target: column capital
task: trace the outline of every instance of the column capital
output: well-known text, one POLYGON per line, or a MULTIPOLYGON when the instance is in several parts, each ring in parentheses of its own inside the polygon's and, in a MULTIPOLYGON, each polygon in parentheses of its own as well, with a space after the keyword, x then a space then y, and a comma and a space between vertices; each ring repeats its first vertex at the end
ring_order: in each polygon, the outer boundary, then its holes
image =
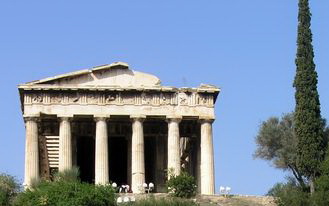
POLYGON ((173 122, 180 123, 182 119, 182 116, 167 116, 166 119, 167 124, 168 123, 173 122))
POLYGON ((110 117, 110 115, 107 115, 103 114, 105 115, 101 115, 97 114, 99 115, 94 115, 94 120, 95 122, 102 121, 107 121, 110 117))
POLYGON ((146 115, 130 115, 130 119, 134 121, 139 121, 143 122, 146 118, 146 115))
POLYGON ((73 115, 68 114, 66 115, 67 114, 63 114, 61 115, 57 115, 57 118, 61 121, 71 121, 73 119, 73 115))
POLYGON ((30 121, 38 122, 40 119, 40 117, 38 116, 25 116, 23 117, 25 122, 30 121))
POLYGON ((64 121, 69 121, 70 122, 73 118, 74 117, 63 116, 59 116, 58 118, 61 122, 64 121))
POLYGON ((210 123, 210 124, 214 122, 216 120, 212 117, 204 117, 200 116, 198 121, 201 123, 210 123))

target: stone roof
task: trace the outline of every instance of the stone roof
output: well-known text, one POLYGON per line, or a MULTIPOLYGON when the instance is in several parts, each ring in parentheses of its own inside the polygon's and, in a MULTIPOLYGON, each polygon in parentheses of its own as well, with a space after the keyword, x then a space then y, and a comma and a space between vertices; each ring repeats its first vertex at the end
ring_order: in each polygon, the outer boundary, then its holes
POLYGON ((115 63, 98 66, 88 69, 81 70, 51 77, 21 84, 17 87, 21 90, 92 90, 100 90, 121 91, 130 90, 147 91, 151 90, 173 92, 177 91, 188 92, 198 92, 215 93, 216 95, 220 92, 219 88, 213 85, 203 84, 196 88, 186 88, 188 87, 179 88, 167 86, 162 86, 159 78, 153 75, 137 71, 131 70, 128 64, 123 62, 115 62, 115 63))

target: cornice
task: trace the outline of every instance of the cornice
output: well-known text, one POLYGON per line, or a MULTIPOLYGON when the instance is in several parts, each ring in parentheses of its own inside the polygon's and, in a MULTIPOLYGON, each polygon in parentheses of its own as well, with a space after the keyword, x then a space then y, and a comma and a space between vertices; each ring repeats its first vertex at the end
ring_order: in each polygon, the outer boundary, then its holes
POLYGON ((55 85, 36 85, 20 84, 22 85, 18 85, 19 90, 24 91, 41 91, 39 90, 46 91, 75 91, 79 90, 98 91, 144 91, 173 92, 182 92, 187 93, 191 92, 204 93, 218 93, 221 91, 220 88, 216 87, 211 87, 207 88, 203 87, 190 88, 186 87, 179 88, 167 86, 142 87, 129 87, 107 86, 95 86, 67 85, 63 86, 55 85))

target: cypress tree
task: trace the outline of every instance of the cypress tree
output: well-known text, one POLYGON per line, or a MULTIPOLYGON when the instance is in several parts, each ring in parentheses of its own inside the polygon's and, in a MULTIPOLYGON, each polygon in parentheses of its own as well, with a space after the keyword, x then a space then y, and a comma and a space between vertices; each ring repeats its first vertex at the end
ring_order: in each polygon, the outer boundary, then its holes
POLYGON ((311 24, 311 15, 308 0, 299 0, 298 26, 297 47, 297 54, 295 62, 296 64, 296 75, 294 81, 294 86, 296 90, 295 95, 296 104, 295 109, 295 132, 298 138, 297 153, 297 163, 303 175, 307 177, 310 183, 311 194, 314 192, 314 178, 319 175, 319 169, 320 165, 323 160, 325 152, 325 144, 323 130, 323 126, 321 118, 319 97, 317 89, 317 73, 315 70, 313 46, 312 45, 312 33, 310 28, 311 24))

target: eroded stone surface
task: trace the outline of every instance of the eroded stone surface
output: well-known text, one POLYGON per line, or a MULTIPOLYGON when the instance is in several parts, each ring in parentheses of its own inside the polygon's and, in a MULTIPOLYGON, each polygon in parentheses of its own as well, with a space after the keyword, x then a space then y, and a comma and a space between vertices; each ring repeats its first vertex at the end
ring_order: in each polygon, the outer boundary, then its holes
POLYGON ((127 87, 155 86, 160 86, 160 79, 153 75, 141 72, 130 70, 128 64, 121 62, 117 62, 112 64, 95 67, 91 69, 83 70, 44 79, 28 83, 28 85, 37 85, 44 84, 60 86, 70 85, 97 86, 104 86, 127 87))

